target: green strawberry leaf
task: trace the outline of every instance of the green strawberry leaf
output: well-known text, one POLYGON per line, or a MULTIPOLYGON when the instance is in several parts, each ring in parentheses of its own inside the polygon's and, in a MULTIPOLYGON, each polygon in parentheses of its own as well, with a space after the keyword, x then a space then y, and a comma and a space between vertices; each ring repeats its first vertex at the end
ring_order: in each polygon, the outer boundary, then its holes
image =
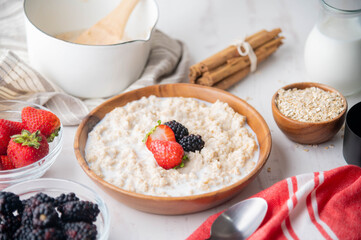
POLYGON ((178 165, 173 168, 174 169, 182 168, 186 165, 185 164, 189 159, 187 155, 184 155, 182 159, 182 162, 178 165))
POLYGON ((21 134, 11 136, 11 137, 15 143, 19 143, 23 146, 35 147, 33 148, 39 149, 40 145, 41 140, 42 142, 42 138, 43 137, 39 136, 40 132, 38 129, 35 133, 30 133, 30 132, 26 130, 22 130, 21 134))
POLYGON ((52 143, 56 136, 57 137, 59 135, 60 127, 57 129, 52 133, 51 134, 47 139, 47 140, 50 144, 51 141, 52 143))

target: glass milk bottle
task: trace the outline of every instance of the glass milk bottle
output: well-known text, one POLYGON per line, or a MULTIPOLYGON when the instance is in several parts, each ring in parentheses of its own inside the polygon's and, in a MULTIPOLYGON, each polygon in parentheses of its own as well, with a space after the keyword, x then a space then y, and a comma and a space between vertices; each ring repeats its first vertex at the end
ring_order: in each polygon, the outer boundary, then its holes
POLYGON ((335 88, 345 95, 351 95, 361 90, 361 0, 320 0, 321 8, 321 12, 319 20, 310 33, 306 42, 305 49, 305 66, 308 74, 312 81, 326 84, 335 88))

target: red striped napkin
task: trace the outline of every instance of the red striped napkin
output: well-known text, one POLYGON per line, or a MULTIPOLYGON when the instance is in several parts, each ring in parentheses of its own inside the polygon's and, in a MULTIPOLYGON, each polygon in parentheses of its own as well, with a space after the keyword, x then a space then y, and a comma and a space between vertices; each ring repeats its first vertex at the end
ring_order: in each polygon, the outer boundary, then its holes
MULTIPOLYGON (((350 165, 337 168, 329 171, 304 174, 288 178, 277 183, 265 190, 253 196, 264 198, 268 203, 268 211, 262 224, 257 230, 249 239, 357 239, 361 239, 361 168, 359 167, 350 165)), ((189 240, 209 238, 210 228, 213 222, 220 213, 217 213, 206 220, 188 239, 189 240)))

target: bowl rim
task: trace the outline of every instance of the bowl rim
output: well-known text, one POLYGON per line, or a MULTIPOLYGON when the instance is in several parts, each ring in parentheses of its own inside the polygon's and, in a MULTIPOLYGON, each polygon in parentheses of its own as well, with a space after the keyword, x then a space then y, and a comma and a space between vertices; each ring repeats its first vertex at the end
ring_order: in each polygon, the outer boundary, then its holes
MULTIPOLYGON (((104 224, 103 235, 99 237, 102 239, 108 235, 110 231, 110 227, 111 217, 109 211, 109 210, 104 199, 95 191, 91 188, 79 182, 67 179, 51 178, 36 178, 38 179, 33 179, 21 182, 14 184, 10 185, 1 191, 11 191, 11 188, 16 187, 20 185, 31 183, 35 183, 33 188, 41 188, 37 183, 52 182, 56 182, 60 184, 53 187, 57 189, 57 186, 61 186, 61 183, 69 183, 74 185, 78 185, 80 187, 85 189, 93 194, 97 200, 98 201, 100 202, 102 209, 102 213, 104 217, 104 224)), ((77 194, 74 190, 70 189, 68 190, 71 192, 75 192, 75 194, 77 194)), ((97 203, 98 205, 99 207, 99 203, 97 203)))
MULTIPOLYGON (((52 150, 44 157, 33 163, 20 168, 18 168, 7 170, 1 170, 1 175, 7 175, 14 174, 22 172, 26 172, 31 171, 31 170, 40 168, 47 165, 46 162, 50 162, 46 160, 52 159, 53 155, 54 155, 62 149, 63 139, 63 126, 60 120, 60 127, 59 132, 57 138, 59 138, 58 142, 52 150), (39 162, 43 162, 43 163, 39 165, 39 162)), ((8 102, 13 103, 18 103, 25 104, 29 106, 35 106, 43 110, 49 111, 53 113, 51 110, 41 105, 30 102, 18 100, 0 100, 0 104, 8 102)), ((0 182, 4 183, 0 177, 0 182)), ((14 180, 8 180, 11 182, 14 180)), ((16 112, 20 112, 18 111, 13 111, 16 112)))
POLYGON ((301 125, 305 124, 310 125, 316 125, 314 126, 326 124, 337 121, 346 113, 348 108, 348 104, 346 99, 339 91, 334 88, 324 84, 313 82, 296 82, 298 83, 294 83, 286 85, 278 89, 274 94, 272 98, 272 111, 278 115, 278 116, 284 120, 289 122, 292 124, 301 125), (286 90, 295 88, 298 89, 302 89, 309 88, 311 87, 316 87, 329 92, 333 92, 339 94, 345 105, 345 107, 341 113, 336 117, 332 119, 326 121, 316 122, 305 122, 292 119, 284 115, 279 109, 276 104, 276 99, 278 96, 278 91, 282 89, 286 90), (299 88, 299 86, 303 86, 303 88, 299 88))
POLYGON ((33 23, 27 13, 26 2, 30 1, 28 0, 24 0, 23 3, 23 7, 25 18, 34 27, 39 31, 48 37, 57 41, 72 45, 81 46, 93 47, 97 48, 106 47, 116 46, 129 44, 135 42, 149 42, 156 29, 156 26, 159 20, 159 7, 156 1, 157 0, 150 0, 148 1, 152 1, 155 6, 156 12, 156 18, 149 32, 147 39, 136 39, 118 43, 112 44, 99 44, 95 45, 89 44, 81 44, 60 39, 57 38, 39 28, 36 24, 33 23))
MULTIPOLYGON (((78 162, 81 167, 90 178, 108 189, 136 198, 145 200, 166 201, 172 201, 176 202, 182 200, 187 200, 188 201, 210 197, 227 192, 245 183, 254 177, 263 167, 269 158, 272 146, 271 132, 266 122, 259 112, 244 100, 226 91, 211 87, 186 83, 175 83, 173 84, 165 84, 153 85, 137 89, 117 95, 109 99, 92 110, 81 122, 76 132, 74 140, 74 151, 78 162), (237 100, 252 110, 253 110, 252 116, 257 115, 260 121, 259 126, 262 126, 266 131, 266 137, 263 141, 263 143, 266 147, 265 151, 266 153, 262 159, 261 154, 259 157, 255 167, 245 176, 233 184, 223 187, 220 189, 213 191, 195 195, 177 196, 159 196, 142 194, 126 190, 116 186, 106 181, 94 173, 89 167, 85 158, 83 158, 78 146, 80 134, 86 123, 89 120, 93 113, 104 107, 108 103, 114 100, 141 90, 145 90, 155 88, 155 86, 165 87, 168 86, 190 86, 196 88, 209 90, 224 94, 237 100)), ((258 140, 258 151, 260 151, 260 143, 258 140)), ((258 139, 257 135, 255 134, 258 139)))

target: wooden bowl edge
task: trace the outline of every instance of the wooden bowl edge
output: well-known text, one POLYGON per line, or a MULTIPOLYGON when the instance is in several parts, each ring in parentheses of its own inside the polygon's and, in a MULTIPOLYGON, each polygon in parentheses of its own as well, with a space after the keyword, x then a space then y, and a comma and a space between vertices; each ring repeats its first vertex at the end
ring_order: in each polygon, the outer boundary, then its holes
MULTIPOLYGON (((248 182, 251 178, 256 177, 263 167, 268 159, 271 151, 272 142, 270 130, 266 122, 256 109, 255 109, 244 100, 236 96, 225 91, 208 87, 184 83, 180 83, 176 84, 169 84, 159 85, 160 95, 162 91, 166 91, 166 88, 170 86, 187 86, 191 85, 193 87, 205 89, 212 92, 216 91, 220 93, 228 96, 228 98, 233 98, 245 105, 253 111, 253 114, 257 115, 261 122, 260 123, 265 132, 263 138, 264 143, 259 142, 259 147, 263 146, 263 156, 260 151, 260 156, 254 169, 246 176, 237 182, 231 185, 213 192, 190 196, 174 197, 163 197, 140 194, 124 190, 109 183, 96 175, 89 167, 85 159, 82 155, 79 146, 79 136, 84 128, 86 122, 92 114, 100 109, 109 102, 114 101, 128 94, 132 94, 132 92, 139 91, 139 89, 117 95, 103 103, 90 112, 88 116, 81 122, 77 130, 74 141, 74 151, 79 164, 86 173, 92 180, 106 188, 107 188, 119 194, 124 194, 134 198, 140 198, 144 200, 163 201, 169 201, 173 202, 182 201, 188 201, 206 198, 214 198, 214 195, 220 195, 228 192, 234 188, 248 182)), ((153 89, 156 84, 142 89, 153 89)), ((218 204, 227 200, 226 198, 218 204)), ((197 211, 191 211, 187 213, 196 212, 197 211)), ((252 127, 252 131, 256 132, 252 127)), ((210 208, 211 206, 204 209, 203 210, 210 208)), ((195 96, 192 97, 200 99, 195 96)), ((233 195, 228 198, 229 200, 233 195)), ((151 211, 147 211, 150 212, 155 212, 151 211)))

